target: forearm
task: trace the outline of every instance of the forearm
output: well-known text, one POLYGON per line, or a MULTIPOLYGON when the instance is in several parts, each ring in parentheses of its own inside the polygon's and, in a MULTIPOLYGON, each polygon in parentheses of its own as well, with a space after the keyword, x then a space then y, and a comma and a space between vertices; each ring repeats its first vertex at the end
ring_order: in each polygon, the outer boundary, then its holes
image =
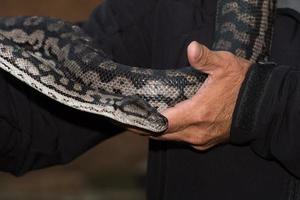
POLYGON ((31 170, 45 167, 57 164, 61 164, 69 162, 100 142, 107 138, 111 137, 122 130, 112 125, 106 120, 91 114, 83 113, 64 106, 51 100, 26 86, 3 72, 0 72, 0 89, 1 93, 0 104, 0 129, 1 133, 0 146, 0 170, 10 172, 14 174, 19 175, 31 170))
MULTIPOLYGON (((51 100, 17 81, 12 77, 8 76, 4 78, 4 73, 0 71, 0 89, 1 93, 0 102, 0 129, 1 133, 0 144, 0 170, 4 171, 8 171, 18 175, 30 170, 44 167, 56 164, 62 164, 70 161, 97 144, 101 141, 123 130, 111 124, 108 120, 95 115, 80 112, 61 105, 51 100)), ((107 1, 97 7, 88 20, 80 24, 84 31, 91 36, 94 40, 107 54, 112 56, 115 61, 130 65, 149 65, 151 59, 145 46, 145 42, 148 32, 145 31, 143 20, 152 9, 155 8, 156 1, 149 1, 148 4, 141 3, 137 0, 131 0, 132 4, 119 1, 107 1), (140 20, 141 24, 135 22, 140 20)))

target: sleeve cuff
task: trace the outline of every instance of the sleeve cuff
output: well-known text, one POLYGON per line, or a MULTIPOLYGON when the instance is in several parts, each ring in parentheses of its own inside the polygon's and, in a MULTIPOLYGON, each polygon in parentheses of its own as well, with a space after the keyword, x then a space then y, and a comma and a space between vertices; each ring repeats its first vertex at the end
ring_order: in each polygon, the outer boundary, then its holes
POLYGON ((259 112, 263 109, 262 105, 264 98, 267 94, 266 95, 266 90, 269 84, 272 71, 278 66, 274 63, 258 63, 252 65, 249 70, 244 81, 240 90, 238 98, 233 115, 233 119, 230 134, 230 142, 233 144, 244 144, 249 142, 257 138, 257 134, 256 129, 258 121, 259 112))

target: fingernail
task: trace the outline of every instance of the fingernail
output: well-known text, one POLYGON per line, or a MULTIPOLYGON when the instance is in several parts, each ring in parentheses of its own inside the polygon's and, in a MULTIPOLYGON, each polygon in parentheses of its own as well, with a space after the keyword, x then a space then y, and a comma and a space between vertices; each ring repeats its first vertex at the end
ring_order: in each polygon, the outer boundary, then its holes
POLYGON ((190 43, 189 48, 189 52, 191 56, 194 61, 198 61, 200 59, 201 53, 201 49, 199 47, 199 43, 195 41, 194 41, 190 43))

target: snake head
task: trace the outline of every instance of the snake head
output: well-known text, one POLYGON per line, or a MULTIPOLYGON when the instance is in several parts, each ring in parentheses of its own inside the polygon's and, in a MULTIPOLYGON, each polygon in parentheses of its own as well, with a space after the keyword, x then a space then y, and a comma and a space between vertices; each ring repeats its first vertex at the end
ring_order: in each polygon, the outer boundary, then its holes
POLYGON ((155 135, 162 133, 167 130, 168 126, 168 120, 154 108, 148 103, 142 99, 136 96, 129 96, 131 97, 126 97, 120 100, 116 105, 116 113, 118 121, 127 126, 129 125, 135 128, 141 129, 147 132, 150 132, 150 134, 155 135))

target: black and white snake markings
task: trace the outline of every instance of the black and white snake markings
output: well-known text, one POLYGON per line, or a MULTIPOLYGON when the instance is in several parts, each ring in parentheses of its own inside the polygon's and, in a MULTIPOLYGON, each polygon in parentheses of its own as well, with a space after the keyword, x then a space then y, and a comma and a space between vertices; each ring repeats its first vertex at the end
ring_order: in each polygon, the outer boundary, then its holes
MULTIPOLYGON (((161 133, 167 129, 167 120, 159 112, 194 95, 206 78, 206 75, 190 67, 186 67, 178 70, 156 70, 127 66, 114 62, 101 50, 94 46, 92 39, 85 34, 79 27, 64 21, 47 17, 29 16, 31 17, 0 17, 0 68, 6 71, 28 85, 58 102, 82 111, 93 113, 108 117, 123 124, 144 129, 154 133, 161 133)), ((226 50, 254 62, 266 59, 269 52, 272 33, 272 27, 275 9, 275 0, 219 0, 217 9, 215 39, 212 50, 226 50)))

